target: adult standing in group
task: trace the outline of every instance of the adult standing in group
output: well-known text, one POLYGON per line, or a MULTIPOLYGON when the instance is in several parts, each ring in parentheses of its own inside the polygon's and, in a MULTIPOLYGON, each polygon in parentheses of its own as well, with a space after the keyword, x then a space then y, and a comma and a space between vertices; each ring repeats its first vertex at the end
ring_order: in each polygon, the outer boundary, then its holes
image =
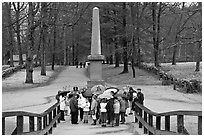
POLYGON ((71 123, 74 124, 79 124, 77 123, 78 121, 78 105, 77 94, 74 94, 72 98, 70 99, 70 103, 71 117, 71 123))
MULTIPOLYGON (((140 88, 137 89, 137 94, 135 93, 133 93, 137 95, 134 95, 134 99, 132 104, 133 108, 133 111, 135 111, 135 117, 136 115, 137 114, 138 114, 140 110, 137 106, 136 103, 139 103, 143 105, 144 103, 144 94, 142 93, 140 88)), ((136 117, 135 118, 135 122, 137 122, 138 121, 136 117)))
POLYGON ((133 97, 133 93, 136 92, 132 87, 129 88, 128 97, 130 110, 129 116, 130 115, 134 114, 132 112, 132 105, 133 97))
POLYGON ((94 122, 90 125, 96 125, 97 117, 96 116, 97 112, 97 108, 98 104, 96 98, 97 100, 97 96, 95 95, 92 96, 91 107, 91 113, 93 121, 94 122))
POLYGON ((144 94, 142 93, 140 88, 137 89, 137 94, 138 102, 143 105, 144 103, 144 94))
POLYGON ((106 107, 107 111, 107 114, 108 124, 111 124, 113 128, 114 124, 114 106, 113 108, 114 103, 114 99, 112 98, 108 100, 106 107))
POLYGON ((119 126, 119 119, 120 107, 120 103, 117 98, 116 96, 114 99, 114 106, 113 104, 114 112, 115 126, 119 126))
POLYGON ((65 114, 65 96, 64 98, 65 95, 59 92, 58 91, 59 95, 60 109, 61 115, 60 119, 61 121, 65 121, 64 112, 65 114))
POLYGON ((120 103, 120 112, 121 120, 121 124, 124 124, 125 123, 125 119, 126 107, 126 103, 124 98, 120 97, 118 97, 118 99, 120 103))
POLYGON ((86 100, 83 96, 82 94, 79 94, 78 102, 78 106, 80 114, 80 118, 81 122, 83 119, 84 111, 83 110, 86 104, 86 100))

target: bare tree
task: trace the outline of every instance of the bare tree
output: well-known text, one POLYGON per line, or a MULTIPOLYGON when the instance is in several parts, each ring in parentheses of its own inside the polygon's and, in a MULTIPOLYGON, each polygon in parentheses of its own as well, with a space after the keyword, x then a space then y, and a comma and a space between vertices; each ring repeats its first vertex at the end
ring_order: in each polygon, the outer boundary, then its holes
POLYGON ((15 12, 15 24, 16 28, 15 28, 16 30, 15 31, 17 35, 17 45, 19 56, 19 65, 22 66, 23 64, 22 52, 21 43, 21 36, 20 31, 21 31, 20 29, 21 25, 24 21, 23 19, 21 22, 20 18, 21 19, 20 15, 22 11, 24 11, 27 6, 26 6, 24 2, 19 3, 21 2, 14 3, 13 1, 13 5, 15 12))
POLYGON ((126 32, 126 9, 127 11, 126 6, 126 2, 123 2, 122 5, 123 9, 122 7, 123 11, 123 19, 122 17, 123 21, 122 20, 123 28, 123 32, 124 32, 122 40, 123 44, 123 57, 124 65, 123 72, 120 73, 128 73, 128 51, 127 47, 126 32))
POLYGON ((26 79, 25 83, 33 83, 33 59, 34 43, 34 35, 35 29, 37 25, 38 24, 34 24, 34 17, 37 12, 39 7, 39 3, 37 3, 37 7, 35 9, 35 4, 31 2, 29 2, 28 5, 29 5, 28 10, 28 31, 27 40, 28 46, 27 46, 26 63, 26 79))
POLYGON ((42 33, 41 37, 42 35, 41 39, 42 37, 41 44, 41 75, 46 75, 46 68, 45 53, 45 48, 47 44, 47 33, 48 25, 47 26, 48 17, 47 19, 48 14, 47 16, 48 12, 47 14, 48 10, 47 12, 48 8, 48 4, 46 2, 42 2, 41 5, 41 27, 42 31, 40 32, 42 33))
POLYGON ((11 6, 11 2, 7 3, 5 3, 7 9, 8 25, 9 39, 9 46, 10 52, 9 50, 10 54, 10 67, 14 67, 13 58, 13 38, 14 40, 13 35, 13 24, 12 26, 13 23, 12 22, 11 9, 12 11, 11 6))

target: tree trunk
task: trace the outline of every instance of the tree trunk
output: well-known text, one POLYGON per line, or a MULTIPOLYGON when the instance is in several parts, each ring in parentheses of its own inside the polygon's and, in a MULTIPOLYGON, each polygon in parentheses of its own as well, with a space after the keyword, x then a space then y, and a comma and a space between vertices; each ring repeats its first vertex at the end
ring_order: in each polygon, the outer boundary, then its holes
POLYGON ((133 74, 133 78, 135 78, 136 77, 135 68, 134 69, 135 63, 135 55, 136 51, 135 42, 134 34, 132 37, 132 42, 133 50, 131 63, 133 74))
POLYGON ((161 10, 162 2, 160 2, 159 5, 158 13, 157 18, 157 27, 156 42, 156 46, 155 50, 156 50, 155 65, 157 67, 159 67, 159 52, 160 38, 160 20, 161 14, 162 10, 161 12, 162 8, 161 10))
POLYGON ((113 55, 108 56, 110 57, 110 65, 114 64, 113 63, 113 55))
POLYGON ((127 3, 123 2, 123 30, 124 34, 122 39, 123 45, 123 57, 124 65, 123 72, 120 73, 128 73, 128 57, 127 48, 126 33, 126 4, 127 3))
MULTIPOLYGON (((183 13, 184 12, 180 13, 180 15, 178 23, 176 27, 175 42, 175 46, 173 48, 172 65, 176 65, 176 56, 178 44, 177 44, 179 40, 178 37, 180 35, 181 31, 181 29, 184 29, 180 26, 182 26, 181 23, 183 17, 183 13)), ((183 2, 182 7, 182 11, 184 8, 185 2, 183 2)))
POLYGON ((201 56, 202 48, 201 50, 202 44, 202 42, 199 42, 198 45, 198 53, 196 59, 196 67, 195 71, 200 71, 200 64, 201 56))
POLYGON ((154 63, 157 68, 159 66, 158 59, 158 48, 157 39, 156 24, 157 24, 156 21, 156 4, 158 3, 154 2, 152 4, 152 12, 153 26, 153 38, 154 52, 154 63))
MULTIPOLYGON (((137 65, 140 69, 141 67, 141 57, 140 42, 140 24, 139 9, 139 3, 136 3, 136 12, 137 22, 136 33, 137 47, 137 56, 138 58, 137 65)), ((135 57, 136 53, 136 48, 134 45, 133 50, 134 58, 136 58, 136 55, 135 57)), ((135 39, 134 40, 135 42, 135 39)))
POLYGON ((78 62, 79 62, 78 57, 78 53, 79 43, 77 41, 76 46, 76 50, 75 61, 78 62))
MULTIPOLYGON (((177 44, 176 44, 175 45, 173 48, 173 54, 172 61, 172 65, 176 65, 176 54, 177 48, 177 44)), ((177 41, 177 37, 176 35, 175 42, 175 43, 177 43, 178 39, 177 41)))
POLYGON ((17 40, 17 44, 19 55, 19 64, 22 68, 23 63, 22 52, 21 48, 21 44, 20 29, 20 20, 19 22, 20 16, 20 2, 17 2, 16 18, 16 28, 17 40))
MULTIPOLYGON (((135 38, 135 13, 133 5, 133 3, 130 4, 131 15, 132 29, 132 38, 131 39, 132 47, 133 51, 132 49, 131 60, 131 65, 133 73, 133 78, 135 78, 135 67, 134 69, 135 63, 136 53, 135 38)), ((138 11, 138 4, 137 7, 136 7, 138 11)), ((137 32, 137 37, 139 37, 138 34, 137 32)), ((138 16, 138 12, 137 10, 137 14, 138 16)), ((138 29, 138 25, 137 23, 137 27, 138 29)), ((139 3, 135 3, 137 4, 139 3)), ((138 23, 138 20, 137 21, 138 23)))
POLYGON ((28 15, 28 37, 27 35, 28 41, 27 51, 26 64, 26 79, 25 83, 33 83, 33 56, 34 40, 34 30, 33 26, 34 22, 34 13, 33 15, 34 6, 32 2, 27 3, 29 4, 28 15))
MULTIPOLYGON (((56 28, 57 30, 56 25, 57 19, 58 11, 53 11, 55 12, 54 17, 54 26, 53 39, 52 53, 52 68, 51 66, 52 70, 54 70, 55 60, 55 54, 56 40, 57 34, 56 30, 57 32, 56 28)), ((57 4, 56 6, 57 3, 53 3, 54 5, 55 10, 57 8, 57 4)))
POLYGON ((74 37, 74 26, 72 26, 72 64, 74 67, 75 63, 75 50, 74 37))
POLYGON ((41 3, 42 9, 41 13, 42 15, 42 21, 41 23, 42 27, 41 25, 42 31, 41 30, 42 34, 42 38, 41 51, 41 75, 47 76, 46 75, 46 69, 45 54, 46 41, 47 37, 47 29, 48 27, 46 23, 47 17, 47 3, 43 2, 41 3))
MULTIPOLYGON (((118 45, 117 36, 116 38, 117 32, 117 25, 116 27, 117 23, 116 25, 117 22, 114 17, 114 33, 115 37, 114 37, 115 51, 115 67, 119 67, 119 58, 120 60, 119 56, 118 45)), ((116 10, 113 10, 113 13, 116 18, 116 10)))
POLYGON ((66 66, 68 65, 68 50, 66 37, 67 35, 67 31, 65 27, 64 38, 64 45, 63 43, 64 47, 64 64, 63 62, 64 66, 66 66))
POLYGON ((7 3, 6 2, 8 16, 8 20, 9 28, 8 26, 9 38, 9 45, 10 53, 9 51, 10 55, 10 67, 14 67, 13 58, 13 27, 12 29, 13 25, 12 27, 11 11, 11 2, 7 3))
MULTIPOLYGON (((120 58, 118 50, 115 50, 115 67, 119 67, 120 62, 119 61, 120 58)), ((117 47, 119 46, 114 45, 117 47)))

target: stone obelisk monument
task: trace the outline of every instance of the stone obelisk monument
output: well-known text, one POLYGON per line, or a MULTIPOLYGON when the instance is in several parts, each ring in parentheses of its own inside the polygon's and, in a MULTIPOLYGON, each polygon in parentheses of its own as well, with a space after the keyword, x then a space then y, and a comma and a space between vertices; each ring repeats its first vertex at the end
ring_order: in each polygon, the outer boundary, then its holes
POLYGON ((95 8, 93 8, 92 25, 92 30, 91 47, 91 55, 88 56, 88 60, 90 61, 90 67, 89 71, 90 73, 90 81, 87 81, 87 87, 88 91, 87 95, 90 96, 92 94, 90 90, 94 85, 105 85, 105 81, 103 80, 102 79, 102 61, 104 60, 104 56, 102 55, 101 54, 101 48, 100 33, 100 29, 99 14, 99 10, 96 6, 95 8))

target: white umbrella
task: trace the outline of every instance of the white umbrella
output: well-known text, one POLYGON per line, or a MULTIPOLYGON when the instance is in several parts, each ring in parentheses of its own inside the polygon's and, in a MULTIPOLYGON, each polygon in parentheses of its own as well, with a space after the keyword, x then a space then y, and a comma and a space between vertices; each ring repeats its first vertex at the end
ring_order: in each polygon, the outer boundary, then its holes
POLYGON ((112 95, 117 93, 119 90, 119 89, 114 87, 111 87, 107 88, 104 92, 104 93, 108 93, 112 95))
POLYGON ((105 93, 101 94, 97 97, 100 98, 106 98, 109 99, 114 97, 110 94, 108 93, 105 93))
POLYGON ((106 88, 102 85, 96 85, 92 87, 91 90, 92 94, 102 94, 105 89, 106 88))

